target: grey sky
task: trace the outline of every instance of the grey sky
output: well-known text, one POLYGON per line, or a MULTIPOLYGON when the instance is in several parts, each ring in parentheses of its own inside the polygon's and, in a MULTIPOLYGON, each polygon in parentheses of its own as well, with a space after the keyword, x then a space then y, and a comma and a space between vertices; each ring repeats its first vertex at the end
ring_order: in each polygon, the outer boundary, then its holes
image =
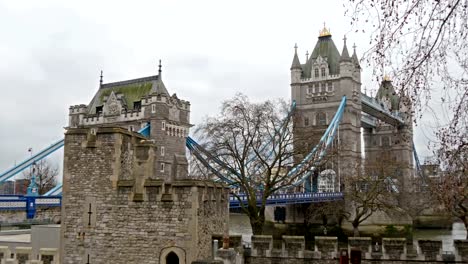
MULTIPOLYGON (((104 81, 109 82, 157 74, 157 59, 163 59, 163 79, 170 93, 175 93, 192 104, 192 123, 197 124, 204 116, 216 114, 221 102, 239 91, 256 100, 271 99, 279 97, 289 99, 289 70, 292 59, 294 42, 298 44, 301 62, 304 62, 306 50, 312 51, 324 22, 330 27, 335 43, 341 52, 344 33, 348 38, 348 49, 355 41, 359 56, 369 43, 365 35, 352 33, 348 19, 344 17, 343 3, 337 0, 319 1, 102 1, 0 1, 0 26, 2 37, 0 44, 0 73, 2 102, 0 106, 0 172, 27 157, 29 146, 37 151, 63 137, 63 128, 67 123, 68 106, 76 104, 88 104, 98 87, 99 71, 104 69, 104 81)), ((377 85, 370 82, 370 70, 364 68, 364 87, 376 89, 377 85)), ((417 137, 416 142, 419 150, 424 156, 428 153, 424 145, 425 137, 417 137)))

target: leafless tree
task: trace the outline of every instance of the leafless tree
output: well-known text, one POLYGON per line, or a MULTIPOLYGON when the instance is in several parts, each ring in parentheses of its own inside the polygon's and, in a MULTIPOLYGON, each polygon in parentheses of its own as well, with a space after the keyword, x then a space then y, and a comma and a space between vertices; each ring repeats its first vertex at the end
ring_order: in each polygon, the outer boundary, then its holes
POLYGON ((464 224, 466 229, 468 230, 468 156, 468 144, 458 144, 460 139, 452 137, 445 140, 438 155, 443 171, 442 175, 440 177, 433 179, 430 183, 431 192, 439 203, 445 213, 460 219, 464 224))
MULTIPOLYGON (((38 191, 39 195, 43 195, 51 189, 56 186, 57 182, 57 177, 59 174, 59 170, 58 166, 51 163, 47 159, 42 159, 33 165, 34 170, 34 174, 36 178, 36 182, 38 186, 38 191)), ((32 170, 23 172, 23 178, 31 180, 32 174, 32 170)))
POLYGON ((290 107, 286 102, 280 100, 257 103, 250 102, 246 96, 239 94, 232 99, 223 102, 220 116, 208 118, 196 130, 197 137, 206 149, 216 158, 228 165, 218 169, 225 177, 224 181, 230 184, 240 192, 231 192, 240 200, 240 194, 245 195, 247 200, 245 204, 241 203, 242 209, 248 216, 254 234, 261 234, 265 220, 265 210, 267 198, 272 194, 288 187, 308 172, 313 164, 312 162, 305 164, 293 174, 289 174, 294 162, 295 151, 293 146, 294 140, 292 129, 292 119, 288 115, 290 107))
POLYGON ((399 210, 397 198, 402 187, 401 175, 399 175, 399 166, 388 153, 382 153, 381 157, 377 160, 367 161, 364 164, 360 159, 356 163, 357 165, 356 174, 346 177, 346 182, 345 197, 347 205, 351 208, 348 218, 353 227, 354 236, 359 236, 359 225, 372 216, 375 212, 394 213, 399 210))

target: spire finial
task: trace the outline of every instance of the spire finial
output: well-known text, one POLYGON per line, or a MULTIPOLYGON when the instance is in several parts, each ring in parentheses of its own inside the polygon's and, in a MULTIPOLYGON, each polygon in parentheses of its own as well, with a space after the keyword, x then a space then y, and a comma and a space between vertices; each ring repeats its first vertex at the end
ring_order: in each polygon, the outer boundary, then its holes
POLYGON ((322 30, 319 31, 319 37, 331 36, 330 29, 328 29, 327 30, 326 25, 324 21, 324 26, 322 30))
POLYGON ((308 49, 306 52, 306 61, 308 61, 309 56, 308 49))
POLYGON ((356 51, 356 47, 357 47, 355 43, 354 42, 353 47, 354 53, 356 51))
POLYGON ((158 72, 159 76, 161 76, 162 70, 161 58, 160 60, 159 58, 159 67, 158 65, 159 69, 158 72))
POLYGON ((344 40, 344 44, 346 47, 346 44, 347 38, 345 34, 343 40, 344 40))
POLYGON ((102 86, 103 82, 103 70, 101 70, 100 77, 100 86, 102 86))
POLYGON ((295 52, 296 53, 297 53, 297 49, 298 47, 296 42, 294 46, 295 52))

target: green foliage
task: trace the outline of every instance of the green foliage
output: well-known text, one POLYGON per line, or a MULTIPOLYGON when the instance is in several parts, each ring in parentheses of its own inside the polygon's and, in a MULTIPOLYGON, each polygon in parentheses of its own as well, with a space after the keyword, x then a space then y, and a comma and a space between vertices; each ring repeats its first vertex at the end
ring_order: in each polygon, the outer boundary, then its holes
POLYGON ((398 237, 400 233, 398 229, 393 225, 387 225, 384 230, 383 235, 383 237, 398 237))

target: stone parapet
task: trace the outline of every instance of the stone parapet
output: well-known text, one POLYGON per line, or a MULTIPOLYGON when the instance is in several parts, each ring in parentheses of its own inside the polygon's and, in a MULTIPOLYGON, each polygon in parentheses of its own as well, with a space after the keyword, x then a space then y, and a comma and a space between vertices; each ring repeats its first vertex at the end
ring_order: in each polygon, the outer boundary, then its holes
POLYGON ((251 254, 253 256, 270 256, 272 248, 273 248, 273 237, 270 235, 253 235, 251 238, 251 243, 252 247, 251 254))
POLYGON ((418 245, 422 254, 424 255, 424 260, 442 260, 442 241, 438 240, 418 240, 418 245))
POLYGON ((354 248, 359 249, 361 252, 361 258, 364 259, 369 259, 371 258, 372 248, 372 239, 369 237, 348 237, 348 252, 349 252, 354 248))
POLYGON ((304 256, 305 245, 305 241, 304 237, 298 236, 282 236, 283 242, 282 246, 283 254, 284 257, 292 257, 303 258, 304 256))
POLYGON ((383 259, 398 259, 405 260, 407 251, 406 246, 406 239, 404 238, 383 238, 382 241, 382 249, 383 259))
POLYGON ((338 241, 337 237, 316 236, 315 239, 315 251, 320 251, 321 253, 321 258, 336 258, 338 253, 338 241))
POLYGON ((468 262, 468 240, 454 240, 455 253, 455 257, 457 261, 463 261, 468 262))

